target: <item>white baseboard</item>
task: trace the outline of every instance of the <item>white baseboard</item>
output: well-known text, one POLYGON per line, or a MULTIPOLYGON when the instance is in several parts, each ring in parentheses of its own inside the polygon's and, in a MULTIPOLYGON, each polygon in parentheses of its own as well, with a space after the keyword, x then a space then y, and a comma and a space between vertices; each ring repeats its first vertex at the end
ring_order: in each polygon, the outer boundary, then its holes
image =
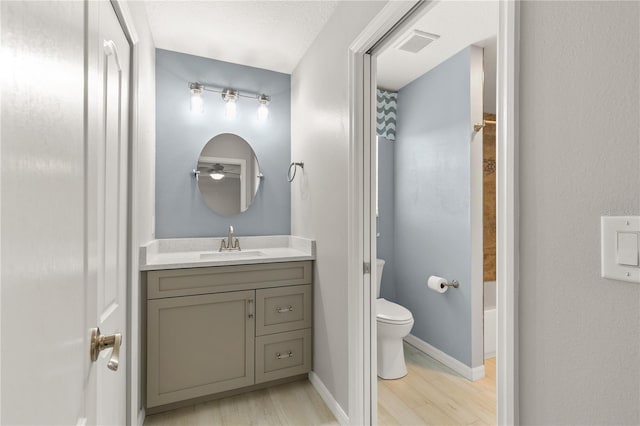
POLYGON ((484 359, 496 358, 496 353, 494 350, 493 352, 489 352, 484 354, 484 359))
POLYGON ((326 387, 322 381, 319 377, 315 372, 311 371, 308 376, 311 383, 327 406, 336 418, 340 425, 345 426, 349 425, 349 419, 347 415, 326 387))
POLYGON ((468 366, 456 359, 415 336, 410 334, 404 338, 406 342, 448 367, 469 380, 474 381, 484 378, 485 374, 484 365, 478 367, 472 368, 468 366))
POLYGON ((144 408, 143 408, 138 412, 137 425, 139 426, 143 426, 145 418, 146 418, 146 413, 144 408))

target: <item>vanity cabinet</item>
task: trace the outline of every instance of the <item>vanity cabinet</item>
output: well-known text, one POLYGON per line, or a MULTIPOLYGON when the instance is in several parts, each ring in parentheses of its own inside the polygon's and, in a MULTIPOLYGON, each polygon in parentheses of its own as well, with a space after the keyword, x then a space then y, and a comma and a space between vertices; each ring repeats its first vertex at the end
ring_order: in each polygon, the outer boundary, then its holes
POLYGON ((307 373, 311 370, 312 308, 312 263, 308 261, 150 271, 146 273, 147 292, 146 363, 147 380, 146 407, 152 408, 248 387, 307 373))

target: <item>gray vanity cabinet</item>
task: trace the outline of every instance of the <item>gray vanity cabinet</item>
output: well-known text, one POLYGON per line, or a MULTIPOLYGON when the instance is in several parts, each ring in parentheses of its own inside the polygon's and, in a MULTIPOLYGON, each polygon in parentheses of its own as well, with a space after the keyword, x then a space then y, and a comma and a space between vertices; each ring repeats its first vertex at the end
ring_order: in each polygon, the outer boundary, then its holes
POLYGON ((146 275, 147 289, 146 365, 147 379, 146 405, 149 409, 304 374, 311 370, 311 324, 312 318, 311 261, 257 265, 248 265, 151 271, 146 275))

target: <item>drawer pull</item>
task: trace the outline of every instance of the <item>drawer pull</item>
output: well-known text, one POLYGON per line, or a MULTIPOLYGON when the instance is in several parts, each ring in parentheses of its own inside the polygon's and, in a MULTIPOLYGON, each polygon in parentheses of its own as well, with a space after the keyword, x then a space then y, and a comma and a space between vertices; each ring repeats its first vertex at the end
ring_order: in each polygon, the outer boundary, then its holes
POLYGON ((278 307, 276 308, 276 312, 278 313, 282 313, 291 312, 295 309, 292 308, 294 307, 290 305, 289 306, 284 308, 278 307))
POLYGON ((286 354, 276 353, 276 359, 284 359, 288 358, 293 357, 293 355, 292 351, 288 351, 286 354))

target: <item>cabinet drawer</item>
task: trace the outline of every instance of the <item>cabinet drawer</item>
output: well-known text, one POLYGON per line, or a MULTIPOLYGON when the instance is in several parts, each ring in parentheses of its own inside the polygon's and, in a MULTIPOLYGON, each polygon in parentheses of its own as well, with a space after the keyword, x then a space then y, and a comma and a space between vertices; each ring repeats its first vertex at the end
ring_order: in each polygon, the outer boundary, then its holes
POLYGON ((256 339, 256 358, 255 375, 256 383, 260 383, 309 372, 311 368, 311 329, 300 330, 258 337, 256 339))
POLYGON ((147 278, 147 298, 152 299, 203 294, 276 287, 289 285, 312 284, 311 261, 294 262, 209 267, 169 270, 149 271, 147 278))
POLYGON ((256 290, 256 336, 283 332, 307 328, 311 327, 312 313, 311 302, 312 290, 311 285, 303 285, 299 286, 295 286, 256 290))

